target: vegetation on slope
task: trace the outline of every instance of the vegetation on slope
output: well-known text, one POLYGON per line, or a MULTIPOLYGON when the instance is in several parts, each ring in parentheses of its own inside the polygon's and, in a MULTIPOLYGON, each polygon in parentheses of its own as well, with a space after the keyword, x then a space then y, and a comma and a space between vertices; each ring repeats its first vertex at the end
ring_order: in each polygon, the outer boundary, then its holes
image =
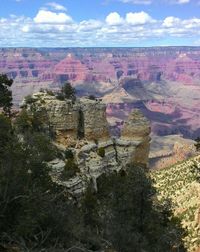
POLYGON ((128 167, 127 170, 119 173, 106 174, 98 179, 98 193, 94 192, 93 188, 89 185, 86 193, 78 204, 68 199, 65 189, 52 182, 47 164, 49 160, 55 158, 58 154, 51 142, 42 132, 37 131, 41 127, 23 127, 20 121, 20 127, 13 126, 9 118, 2 115, 0 119, 0 189, 0 246, 6 251, 11 251, 14 245, 21 251, 55 251, 89 251, 145 252, 154 252, 161 251, 170 252, 172 248, 176 251, 185 251, 181 239, 183 231, 175 217, 170 220, 171 210, 169 206, 164 203, 160 204, 155 200, 155 193, 148 175, 142 167, 128 167))
POLYGON ((48 162, 57 157, 64 159, 66 155, 72 159, 72 153, 60 153, 53 144, 50 137, 43 127, 43 123, 36 114, 30 115, 23 110, 14 123, 5 115, 0 114, 0 250, 10 252, 16 247, 18 251, 38 251, 85 251, 139 252, 156 252, 185 251, 182 241, 183 230, 180 226, 177 218, 172 216, 171 208, 167 201, 158 202, 155 196, 155 191, 148 173, 143 168, 130 166, 126 170, 118 173, 106 174, 98 179, 98 193, 89 183, 87 191, 79 201, 69 200, 66 189, 52 182, 48 162))
POLYGON ((158 193, 158 197, 159 203, 170 199, 172 206, 173 216, 177 217, 181 221, 182 227, 187 231, 183 240, 188 252, 196 250, 200 245, 200 156, 198 156, 182 163, 171 167, 167 169, 164 169, 152 172, 151 176, 154 181, 154 185, 158 193))

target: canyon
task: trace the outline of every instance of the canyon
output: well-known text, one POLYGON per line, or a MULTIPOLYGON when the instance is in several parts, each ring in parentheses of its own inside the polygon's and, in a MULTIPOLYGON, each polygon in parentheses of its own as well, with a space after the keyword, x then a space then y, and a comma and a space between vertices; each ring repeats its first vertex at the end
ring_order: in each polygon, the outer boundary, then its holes
MULTIPOLYGON (((153 47, 151 48, 38 48, 4 48, 0 49, 0 73, 6 73, 9 77, 14 79, 13 87, 14 105, 17 107, 25 96, 46 88, 57 92, 64 82, 68 81, 76 88, 78 97, 93 95, 102 99, 107 104, 106 113, 110 126, 110 130, 113 135, 119 135, 122 127, 131 110, 136 108, 141 110, 144 115, 151 121, 152 135, 152 141, 158 137, 168 137, 169 146, 173 145, 173 149, 176 142, 180 143, 179 138, 174 142, 174 135, 178 135, 185 139, 196 139, 200 134, 200 47, 153 47)), ((159 140, 161 152, 164 145, 159 140)), ((151 155, 155 158, 154 152, 153 147, 151 155)))

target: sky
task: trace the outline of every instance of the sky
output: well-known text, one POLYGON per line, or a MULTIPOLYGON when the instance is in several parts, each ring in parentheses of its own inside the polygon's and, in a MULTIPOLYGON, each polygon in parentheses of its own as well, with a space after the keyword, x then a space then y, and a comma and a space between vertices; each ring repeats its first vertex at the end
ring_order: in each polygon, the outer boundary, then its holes
POLYGON ((200 0, 58 0, 54 1, 48 0, 0 0, 0 47, 140 47, 163 46, 200 46, 200 0))

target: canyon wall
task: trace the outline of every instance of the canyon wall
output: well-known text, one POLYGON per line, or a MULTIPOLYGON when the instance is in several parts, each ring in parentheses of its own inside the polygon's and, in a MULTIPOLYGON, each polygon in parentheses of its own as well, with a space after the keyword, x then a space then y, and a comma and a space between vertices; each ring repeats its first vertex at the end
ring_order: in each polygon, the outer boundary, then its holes
MULTIPOLYGON (((0 49, 0 73, 7 73, 14 81, 13 88, 14 103, 17 107, 24 96, 28 95, 40 90, 40 88, 47 88, 56 91, 61 88, 64 82, 69 81, 76 88, 78 97, 87 96, 91 94, 101 98, 107 105, 106 112, 112 134, 118 136, 124 123, 132 109, 138 108, 151 122, 152 133, 151 137, 173 135, 180 135, 184 138, 196 139, 200 134, 200 47, 156 47, 154 48, 68 48, 48 49, 18 48, 0 49)), ((89 136, 92 123, 85 132, 89 136)), ((105 125, 100 125, 103 126, 103 134, 107 136, 105 125)), ((162 142, 159 148, 163 149, 162 142)), ((63 142, 63 137, 59 140, 63 142)), ((74 130, 73 134, 77 134, 74 130)))
POLYGON ((13 87, 14 103, 18 105, 24 96, 44 88, 56 90, 60 88, 64 82, 70 81, 77 90, 77 95, 87 95, 92 94, 102 98, 109 108, 108 115, 112 124, 117 126, 120 121, 124 121, 132 108, 137 107, 140 103, 140 108, 148 119, 152 121, 152 131, 157 135, 180 134, 187 138, 196 138, 200 133, 199 125, 200 91, 200 47, 158 47, 156 48, 89 48, 43 49, 20 48, 12 49, 0 48, 0 73, 7 73, 14 81, 13 87), (124 106, 124 110, 119 113, 114 112, 117 105, 124 106))

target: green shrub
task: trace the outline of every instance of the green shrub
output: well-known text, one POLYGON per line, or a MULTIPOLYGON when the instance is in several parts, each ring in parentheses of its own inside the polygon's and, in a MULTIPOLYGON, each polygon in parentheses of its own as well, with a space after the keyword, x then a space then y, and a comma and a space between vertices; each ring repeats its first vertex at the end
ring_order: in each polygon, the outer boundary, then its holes
POLYGON ((1 158, 1 154, 5 152, 7 148, 8 143, 11 141, 12 141, 12 136, 13 138, 12 134, 13 133, 12 131, 12 127, 10 119, 5 116, 2 114, 0 114, 0 156, 1 158))
POLYGON ((18 133, 22 133, 23 134, 27 132, 27 131, 31 132, 35 132, 44 131, 44 127, 45 123, 42 120, 40 113, 34 112, 31 114, 28 113, 26 109, 22 109, 18 116, 17 117, 15 121, 15 127, 18 133))
POLYGON ((196 140, 195 138, 196 143, 194 144, 196 148, 196 151, 200 151, 200 138, 199 136, 196 140))
POLYGON ((98 140, 96 139, 94 139, 95 144, 98 145, 98 140))
POLYGON ((30 95, 29 95, 25 97, 25 103, 30 105, 34 103, 35 101, 35 99, 30 95))
POLYGON ((76 91, 75 88, 72 87, 70 83, 69 84, 68 82, 64 84, 61 90, 61 92, 64 96, 64 98, 68 99, 72 99, 70 100, 74 101, 76 100, 76 96, 75 95, 76 91))
POLYGON ((65 152, 65 158, 68 159, 74 159, 74 155, 71 149, 66 149, 65 152))
POLYGON ((11 108, 13 104, 12 103, 12 91, 10 89, 13 83, 13 80, 8 78, 8 76, 4 74, 0 74, 0 108, 2 108, 4 113, 7 115, 10 115, 11 113, 11 108))
POLYGON ((46 89, 46 93, 51 96, 55 96, 54 92, 52 90, 46 89))
POLYGON ((79 169, 77 165, 74 161, 73 159, 69 159, 66 163, 65 167, 61 175, 61 179, 66 180, 67 180, 75 176, 79 171, 79 169))
POLYGON ((57 99, 63 101, 65 100, 65 96, 61 93, 58 93, 56 96, 57 99))
POLYGON ((97 154, 103 158, 104 156, 105 158, 105 148, 104 147, 100 147, 97 151, 97 154))
POLYGON ((89 94, 88 99, 92 100, 96 100, 96 97, 94 95, 90 95, 89 94))
POLYGON ((16 119, 15 122, 15 128, 16 128, 18 133, 24 133, 29 130, 32 129, 33 125, 33 118, 29 115, 28 114, 26 110, 24 109, 22 109, 20 113, 16 119))

